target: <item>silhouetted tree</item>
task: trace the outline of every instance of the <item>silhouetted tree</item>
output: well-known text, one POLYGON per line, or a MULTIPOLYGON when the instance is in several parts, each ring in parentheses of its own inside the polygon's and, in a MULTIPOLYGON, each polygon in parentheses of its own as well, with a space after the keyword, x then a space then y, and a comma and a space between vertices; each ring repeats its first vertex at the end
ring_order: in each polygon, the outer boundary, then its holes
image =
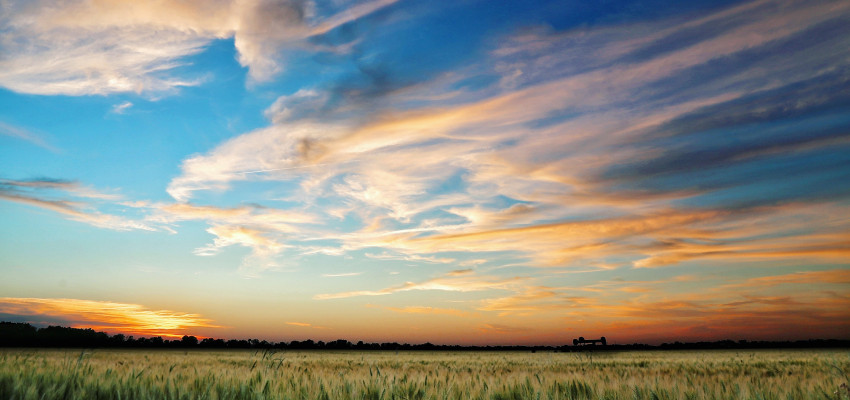
POLYGON ((0 322, 0 344, 4 345, 25 346, 35 345, 37 332, 36 328, 26 323, 0 322))
MULTIPOLYGON (((194 347, 198 345, 198 339, 194 336, 188 336, 184 335, 181 340, 181 345, 185 347, 194 347)), ((162 340, 161 336, 160 338, 159 337, 160 341, 162 340)))
MULTIPOLYGON (((437 345, 426 343, 413 345, 394 342, 378 343, 365 343, 359 340, 356 345, 344 339, 340 339, 326 343, 322 341, 316 342, 312 340, 273 343, 256 339, 242 340, 229 340, 206 338, 199 342, 195 336, 184 336, 179 340, 165 340, 161 337, 143 338, 125 337, 122 333, 112 336, 89 329, 84 329, 55 326, 37 329, 29 324, 0 321, 0 347, 27 346, 62 347, 125 347, 148 348, 227 348, 238 349, 242 348, 321 349, 347 349, 354 348, 362 350, 403 350, 486 351, 587 351, 595 346, 567 345, 558 347, 542 346, 479 346, 437 345)), ((596 347, 599 351, 614 350, 683 349, 756 348, 843 348, 850 347, 850 340, 824 339, 815 339, 779 342, 736 340, 727 339, 712 342, 683 343, 679 341, 655 346, 644 344, 611 345, 596 347)), ((605 345, 607 341, 603 338, 596 341, 605 345)))
POLYGON ((206 338, 202 340, 201 341, 199 345, 200 347, 211 348, 223 348, 227 347, 227 346, 223 339, 218 339, 206 338))

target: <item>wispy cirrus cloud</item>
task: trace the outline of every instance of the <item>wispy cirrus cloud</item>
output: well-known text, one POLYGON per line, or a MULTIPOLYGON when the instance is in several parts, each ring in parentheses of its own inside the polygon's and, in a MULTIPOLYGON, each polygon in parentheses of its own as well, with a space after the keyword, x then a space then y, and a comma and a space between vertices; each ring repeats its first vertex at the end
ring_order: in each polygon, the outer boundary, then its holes
POLYGON ((771 287, 779 285, 810 284, 841 284, 845 285, 850 284, 850 269, 831 269, 833 270, 813 271, 803 271, 780 275, 770 275, 747 279, 743 282, 730 285, 730 287, 771 287))
POLYGON ((64 191, 78 197, 97 200, 117 201, 122 199, 122 195, 115 193, 109 193, 96 190, 89 186, 84 185, 77 181, 69 180, 46 178, 37 178, 26 180, 0 180, 0 184, 10 187, 15 187, 19 189, 40 190, 59 190, 64 191))
POLYGON ((560 290, 552 288, 537 286, 528 286, 510 296, 498 298, 493 298, 484 300, 478 309, 482 311, 497 311, 499 316, 512 315, 528 315, 554 311, 561 311, 580 308, 594 301, 587 297, 581 296, 569 295, 560 290))
POLYGON ((400 260, 416 262, 434 263, 451 264, 457 261, 454 259, 445 257, 441 258, 433 256, 422 256, 414 254, 413 255, 393 254, 385 252, 379 254, 367 253, 365 255, 366 257, 379 260, 400 260))
MULTIPOLYGON (((450 108, 433 91, 450 88, 465 76, 435 79, 432 85, 414 86, 401 93, 387 92, 386 97, 400 100, 389 110, 368 111, 327 103, 334 95, 320 87, 281 97, 266 111, 272 125, 228 140, 211 151, 185 160, 167 190, 178 203, 150 205, 144 224, 171 226, 187 220, 206 220, 214 242, 195 251, 210 256, 233 244, 253 249, 245 264, 258 271, 273 267, 283 249, 299 249, 304 254, 341 254, 360 249, 381 249, 365 253, 369 258, 448 264, 462 262, 441 252, 513 253, 535 267, 661 267, 707 259, 718 260, 806 257, 836 262, 846 255, 846 242, 835 235, 810 235, 783 228, 777 221, 809 213, 799 191, 759 190, 746 173, 726 174, 730 164, 768 179, 779 170, 772 164, 816 155, 847 143, 842 120, 817 116, 813 130, 791 125, 739 134, 733 146, 722 140, 705 147, 704 141, 717 129, 734 129, 779 118, 801 118, 826 111, 849 98, 842 90, 825 91, 817 88, 844 87, 846 63, 834 54, 845 47, 846 36, 825 34, 845 29, 836 20, 849 11, 843 2, 806 3, 790 1, 782 9, 769 2, 753 2, 721 10, 696 20, 670 20, 558 32, 544 28, 526 30, 507 37, 489 53, 499 83, 477 91, 453 89, 450 108), (228 191, 235 182, 262 184, 285 182, 293 188, 286 200, 297 204, 295 211, 248 205, 221 207, 192 203, 207 191, 228 191), (335 230, 333 221, 353 215, 364 223, 359 229, 335 230), (742 221, 752 221, 752 215, 770 215, 760 220, 767 228, 756 237, 742 221), (791 62, 775 63, 779 53, 797 54, 791 62), (790 202, 798 205, 765 210, 763 204, 790 202), (812 239, 790 248, 786 243, 804 235, 812 239), (335 117, 325 120, 310 111, 321 108, 335 117), (687 79, 695 72, 710 77, 702 83, 687 79), (715 197, 732 198, 734 202, 716 203, 715 197), (707 178, 697 176, 707 170, 716 172, 707 178), (788 103, 788 95, 802 101, 788 103), (320 247, 309 243, 325 239, 320 247)), ((167 17, 141 4, 126 26, 200 27, 195 32, 215 38, 235 34, 246 64, 266 69, 251 49, 264 49, 259 33, 230 25, 275 14, 261 15, 265 7, 286 15, 280 31, 267 33, 272 41, 328 31, 393 3, 376 0, 323 20, 292 4, 240 6, 236 17, 190 2, 167 17)), ((39 14, 37 9, 21 9, 39 16, 32 27, 102 25, 130 5, 72 3, 65 14, 39 14)), ((8 192, 7 199, 45 207, 104 226, 114 223, 91 216, 72 204, 8 192)), ((824 185, 827 199, 844 196, 836 185, 824 185)), ((818 171, 840 171, 840 163, 817 166, 818 171)), ((813 185, 803 173, 796 186, 813 185)), ((826 203, 840 214, 841 203, 826 203)), ((361 293, 385 294, 392 289, 361 293)), ((476 65, 467 74, 483 71, 476 65)))
POLYGON ((381 0, 364 3, 330 16, 314 15, 310 2, 285 0, 241 1, 163 1, 152 3, 134 3, 107 1, 73 1, 56 4, 11 1, 0 10, 0 21, 6 27, 2 49, 9 56, 0 61, 0 85, 21 93, 79 95, 133 92, 157 95, 172 93, 180 87, 197 85, 207 78, 203 75, 187 76, 175 71, 186 63, 185 57, 199 53, 214 40, 233 38, 240 63, 248 68, 251 79, 262 81, 270 79, 283 69, 285 50, 311 47, 306 38, 328 32, 339 26, 367 15, 393 2, 381 0))
POLYGON ((134 304, 76 299, 48 298, 7 298, 0 298, 0 312, 22 316, 43 319, 58 318, 63 324, 70 323, 72 327, 85 328, 132 335, 178 337, 192 333, 191 331, 200 328, 220 328, 211 321, 197 314, 175 312, 168 310, 152 310, 142 305, 134 304))
POLYGON ((147 204, 143 207, 151 210, 146 219, 152 222, 164 224, 177 224, 183 221, 190 221, 194 220, 205 221, 220 225, 234 225, 251 226, 263 230, 287 233, 294 233, 303 225, 317 222, 316 216, 296 210, 284 210, 253 204, 245 204, 234 207, 223 207, 193 204, 189 203, 158 203, 156 204, 147 204))
POLYGON ((61 214, 70 219, 102 228, 117 230, 143 230, 154 231, 156 227, 143 221, 126 218, 122 216, 99 212, 90 201, 115 201, 120 199, 120 195, 100 192, 74 181, 39 178, 28 180, 18 180, 0 179, 0 199, 45 209, 61 214))
POLYGON ((284 250, 287 246, 270 237, 273 233, 242 226, 219 225, 208 228, 207 232, 215 236, 213 243, 195 250, 195 254, 203 256, 209 256, 217 254, 223 248, 235 245, 243 246, 252 249, 252 253, 244 258, 240 267, 240 272, 247 276, 256 276, 259 272, 280 267, 274 257, 284 250))
POLYGON ((296 210, 282 210, 254 204, 241 205, 236 207, 222 207, 184 203, 150 203, 139 206, 148 210, 145 220, 174 231, 182 221, 206 221, 210 226, 205 230, 214 237, 212 243, 194 250, 194 254, 201 256, 215 256, 226 248, 234 245, 251 248, 251 253, 242 260, 239 270, 242 275, 248 277, 256 277, 263 271, 282 267, 277 257, 284 251, 295 246, 286 243, 288 238, 302 238, 305 227, 316 223, 316 216, 296 210))
POLYGON ((519 277, 504 278, 489 276, 482 276, 454 275, 450 274, 443 277, 436 278, 417 283, 413 282, 407 282, 401 285, 377 290, 367 290, 346 292, 329 294, 319 294, 313 297, 318 300, 325 300, 364 296, 378 296, 389 295, 395 293, 416 290, 429 290, 463 292, 469 292, 493 290, 508 290, 522 284, 527 279, 519 277))
POLYGON ((58 150, 47 142, 43 136, 43 135, 33 132, 27 129, 0 121, 0 135, 23 140, 31 143, 48 150, 56 152, 58 150))
POLYGON ((361 275, 364 273, 362 272, 349 272, 347 273, 327 273, 320 275, 323 277, 332 277, 330 278, 337 277, 348 277, 361 275))
POLYGON ((310 323, 300 322, 286 322, 287 325, 303 328, 317 329, 322 330, 328 329, 328 327, 315 325, 310 323))
POLYGON ((325 33, 347 23, 358 19, 397 2, 397 0, 373 0, 355 5, 345 10, 322 21, 310 31, 310 36, 320 35, 325 33))
POLYGON ((133 106, 133 103, 129 101, 125 101, 125 102, 120 103, 113 106, 111 112, 117 114, 122 114, 126 113, 127 110, 133 106))
MULTIPOLYGON (((718 10, 699 19, 675 19, 556 32, 546 28, 527 30, 506 38, 491 53, 492 74, 501 76, 499 84, 474 91, 451 88, 465 76, 435 79, 432 83, 385 94, 396 106, 386 111, 363 111, 348 120, 354 108, 325 102, 334 96, 315 88, 280 98, 266 113, 273 125, 229 140, 208 153, 184 160, 182 174, 171 181, 168 191, 177 201, 188 201, 208 190, 227 190, 235 182, 263 184, 280 181, 298 183, 288 198, 317 213, 316 224, 332 228, 333 222, 314 208, 316 204, 337 204, 333 217, 355 215, 365 223, 359 232, 315 232, 338 243, 341 252, 367 248, 388 249, 406 259, 438 259, 443 252, 512 252, 526 256, 532 266, 596 265, 650 267, 669 266, 702 259, 722 260, 795 256, 818 257, 834 263, 846 253, 842 241, 811 243, 778 251, 783 239, 748 237, 750 214, 771 216, 760 220, 785 239, 801 233, 781 226, 778 221, 807 214, 805 191, 785 189, 782 182, 761 184, 784 175, 779 165, 817 159, 817 155, 847 145, 846 122, 828 112, 846 100, 844 92, 816 89, 845 86, 847 61, 836 55, 847 48, 841 16, 850 12, 843 2, 812 3, 788 1, 781 8, 772 2, 758 1, 718 10), (749 129, 732 140, 713 140, 717 129, 736 130, 778 119, 795 120, 779 128, 749 129), (441 89, 454 93, 449 107, 434 92, 441 89), (310 111, 318 108, 335 117, 322 120, 310 111), (777 203, 791 206, 766 210, 777 203), (708 78, 694 82, 694 73, 708 78), (789 104, 788 97, 806 100, 789 104), (608 260, 618 253, 619 263, 608 260)), ((835 184, 820 184, 818 179, 839 179, 842 163, 823 159, 793 182, 794 189, 816 185, 820 202, 841 210, 843 206, 830 200, 847 195, 835 184)), ((466 73, 481 73, 483 68, 474 65, 466 73)))
POLYGON ((186 203, 161 203, 145 201, 126 201, 121 195, 114 192, 102 192, 77 181, 47 178, 36 178, 25 180, 0 179, 0 199, 32 206, 56 212, 70 219, 101 228, 123 231, 130 230, 165 231, 176 233, 180 223, 186 221, 207 221, 210 226, 206 231, 214 237, 211 243, 195 249, 194 254, 201 256, 212 256, 231 246, 240 246, 250 248, 252 252, 244 258, 239 268, 240 273, 247 277, 256 277, 260 272, 281 267, 276 257, 292 246, 284 243, 283 237, 287 234, 295 235, 301 225, 315 223, 315 217, 301 212, 275 209, 253 204, 230 207, 203 206, 186 203), (123 212, 129 210, 139 216, 135 218, 126 217, 123 212))

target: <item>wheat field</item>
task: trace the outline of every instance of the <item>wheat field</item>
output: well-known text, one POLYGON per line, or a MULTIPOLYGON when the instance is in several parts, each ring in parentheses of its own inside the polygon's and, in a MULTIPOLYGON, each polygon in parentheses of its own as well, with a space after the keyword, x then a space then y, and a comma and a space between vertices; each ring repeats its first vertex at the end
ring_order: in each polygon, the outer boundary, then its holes
POLYGON ((572 353, 466 352, 299 351, 107 350, 86 350, 0 349, 0 399, 311 399, 848 399, 848 391, 839 387, 848 381, 850 353, 846 350, 660 351, 572 353))

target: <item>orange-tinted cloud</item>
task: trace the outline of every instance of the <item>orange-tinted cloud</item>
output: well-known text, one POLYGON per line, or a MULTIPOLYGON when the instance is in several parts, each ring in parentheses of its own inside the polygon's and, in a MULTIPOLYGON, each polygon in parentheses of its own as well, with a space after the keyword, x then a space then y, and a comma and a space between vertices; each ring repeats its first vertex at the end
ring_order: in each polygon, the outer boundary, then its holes
POLYGON ((197 205, 186 203, 172 203, 159 207, 160 214, 151 219, 163 222, 170 222, 186 220, 203 220, 226 221, 231 223, 256 224, 271 225, 285 227, 289 224, 297 224, 315 222, 315 218, 304 213, 252 206, 244 206, 229 208, 210 206, 197 205))
POLYGON ((402 250, 423 253, 451 251, 494 252, 511 250, 516 251, 526 251, 541 266, 560 266, 577 259, 590 259, 600 257, 611 249, 609 242, 616 241, 625 241, 631 238, 656 234, 660 232, 669 235, 689 235, 696 231, 691 224, 713 220, 726 214, 718 211, 702 211, 686 212, 668 211, 644 215, 636 215, 613 218, 563 222, 497 229, 483 230, 418 237, 411 233, 403 233, 378 237, 368 241, 370 245, 396 248, 402 250))
POLYGON ((518 333, 529 332, 533 329, 529 327, 522 327, 512 326, 501 324, 484 324, 478 329, 481 331, 487 333, 495 333, 499 334, 514 333, 518 333))
POLYGON ((286 322, 287 326, 288 325, 304 328, 319 329, 328 329, 327 327, 314 325, 310 323, 298 322, 286 322))
POLYGON ((53 317, 66 322, 77 328, 88 328, 132 335, 174 337, 180 337, 197 328, 219 328, 212 321, 197 314, 182 313, 166 310, 151 310, 141 305, 133 304, 75 299, 13 298, 0 298, 0 313, 28 316, 53 317))
POLYGON ((752 278, 738 284, 730 285, 736 287, 770 287, 783 284, 850 284, 850 269, 835 269, 823 271, 804 271, 781 275, 767 276, 752 278))
MULTIPOLYGON (((640 268, 650 268, 676 264, 684 261, 701 259, 728 260, 753 260, 798 258, 815 259, 830 261, 841 261, 850 258, 850 241, 847 234, 841 233, 820 233, 812 235, 797 235, 789 237, 771 238, 760 238, 730 241, 724 240, 716 240, 698 243, 679 240, 668 240, 646 248, 651 255, 647 257, 634 262, 634 266, 640 268)), ((738 236, 744 236, 749 232, 745 229, 738 232, 738 236)), ((702 237, 710 237, 714 234, 706 232, 702 237)), ((722 235, 731 235, 728 230, 722 235)))
POLYGON ((850 297, 826 292, 799 292, 792 296, 771 294, 759 295, 742 295, 738 289, 720 291, 702 290, 697 293, 672 296, 659 296, 612 301, 601 298, 587 307, 576 307, 566 310, 570 320, 588 320, 604 331, 630 337, 629 340, 640 339, 656 341, 684 338, 714 340, 729 338, 765 339, 846 338, 850 327, 850 297))

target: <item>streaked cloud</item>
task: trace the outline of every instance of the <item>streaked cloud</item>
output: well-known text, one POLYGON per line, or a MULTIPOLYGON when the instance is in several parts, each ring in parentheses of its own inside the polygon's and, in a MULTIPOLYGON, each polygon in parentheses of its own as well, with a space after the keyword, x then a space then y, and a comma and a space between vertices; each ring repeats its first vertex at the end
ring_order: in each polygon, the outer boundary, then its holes
POLYGON ((18 126, 13 125, 0 121, 0 135, 23 140, 31 143, 48 150, 56 152, 58 150, 47 142, 42 135, 18 126))
POLYGON ((350 272, 346 273, 338 273, 330 274, 328 273, 320 275, 323 277, 348 277, 361 275, 364 273, 360 272, 350 272))
POLYGON ((741 283, 730 285, 733 287, 770 287, 787 284, 850 284, 850 269, 832 269, 834 270, 816 271, 803 271, 780 275, 766 276, 748 279, 741 283))
POLYGON ((407 282, 402 285, 376 290, 369 290, 345 292, 332 294, 319 294, 313 297, 318 300, 325 300, 364 296, 381 296, 401 292, 416 290, 430 290, 464 292, 469 292, 493 290, 506 290, 520 285, 525 279, 520 277, 504 278, 481 276, 468 276, 446 275, 448 276, 431 279, 419 283, 411 282, 407 282))
POLYGON ((4 179, 0 180, 0 199, 36 207, 56 212, 70 219, 102 228, 117 230, 142 230, 155 231, 155 227, 143 221, 135 220, 116 215, 100 212, 94 209, 92 204, 85 200, 89 199, 111 201, 120 199, 119 195, 114 194, 102 193, 73 181, 58 180, 42 178, 30 180, 12 180, 4 179), (69 196, 77 197, 74 199, 60 198, 69 196))
POLYGON ((568 309, 574 309, 584 307, 591 300, 586 297, 580 296, 570 296, 557 289, 552 288, 529 286, 511 296, 499 298, 486 299, 478 309, 484 311, 498 311, 500 316, 511 315, 527 315, 550 311, 562 311, 568 309))
POLYGON ((802 337, 821 335, 834 336, 848 327, 846 322, 848 298, 814 293, 801 296, 761 296, 755 295, 732 297, 718 297, 715 293, 713 300, 710 295, 680 296, 663 300, 633 301, 608 307, 597 307, 589 312, 576 312, 572 314, 577 317, 588 317, 592 314, 599 318, 609 317, 625 324, 650 325, 660 317, 669 320, 669 337, 673 338, 679 335, 691 337, 727 337, 735 332, 751 332, 756 336, 768 338, 788 336, 787 327, 791 324, 800 328, 796 334, 802 337), (755 330, 746 328, 747 323, 756 326, 755 330))
POLYGON ((372 0, 354 6, 326 19, 313 28, 310 33, 312 35, 320 35, 325 33, 342 25, 360 18, 396 2, 398 0, 372 0))
POLYGON ((122 303, 76 299, 26 298, 7 298, 0 298, 0 312, 28 317, 36 317, 42 319, 58 318, 62 323, 70 323, 73 328, 88 328, 129 335, 160 336, 171 338, 181 337, 199 328, 219 328, 210 320, 196 314, 175 312, 167 310, 152 310, 142 305, 122 303))
POLYGON ((452 264, 456 262, 456 260, 452 258, 431 256, 422 256, 414 254, 410 255, 398 254, 393 254, 386 252, 378 254, 366 253, 366 257, 379 260, 401 260, 415 262, 435 263, 442 264, 452 264))
POLYGON ((722 284, 731 279, 707 275, 701 277, 683 276, 655 281, 631 281, 618 279, 584 287, 552 287, 529 285, 516 288, 514 294, 482 300, 476 309, 483 313, 494 312, 506 321, 519 320, 545 321, 560 317, 568 326, 581 327, 582 331, 611 336, 616 332, 628 332, 627 336, 641 340, 668 341, 683 337, 702 339, 728 338, 746 333, 748 337, 769 340, 788 337, 787 326, 791 324, 809 327, 794 333, 798 337, 838 337, 848 328, 846 305, 850 299, 840 291, 828 290, 831 285, 846 285, 845 270, 827 270, 754 278, 735 284, 722 284), (779 285, 797 283, 807 285, 819 285, 821 290, 788 290, 779 285), (746 328, 747 322, 758 326, 757 331, 746 328))
MULTIPOLYGON (((841 91, 821 98, 804 89, 812 84, 843 87, 844 74, 812 68, 823 63, 846 66, 833 55, 846 47, 844 36, 831 35, 812 49, 795 45, 813 40, 813 30, 842 30, 836 18, 849 12, 842 2, 809 3, 791 1, 783 8, 768 2, 753 2, 725 9, 695 20, 671 19, 633 25, 580 29, 557 33, 547 29, 529 30, 506 38, 490 55, 502 79, 498 88, 456 94, 450 108, 428 95, 465 77, 438 79, 398 95, 395 108, 346 119, 351 107, 325 105, 331 94, 314 88, 279 98, 266 113, 273 125, 231 139, 206 154, 187 158, 167 191, 182 203, 210 190, 227 191, 233 183, 297 182, 290 198, 311 211, 319 202, 339 206, 328 213, 340 219, 350 214, 370 223, 357 232, 316 233, 339 242, 341 252, 367 248, 393 251, 366 253, 373 258, 396 257, 413 261, 452 260, 437 254, 448 252, 514 253, 527 257, 532 266, 660 267, 704 259, 760 259, 793 255, 820 257, 833 262, 846 255, 842 241, 815 243, 778 252, 780 241, 745 239, 747 243, 716 239, 720 234, 745 236, 743 224, 734 225, 749 214, 771 213, 778 220, 795 214, 794 206, 765 212, 760 205, 802 200, 795 194, 765 192, 755 197, 746 194, 758 190, 749 176, 724 173, 732 164, 748 169, 754 160, 769 166, 768 160, 810 156, 829 145, 845 143, 841 122, 827 122, 819 133, 789 126, 790 131, 761 130, 730 145, 721 140, 712 152, 696 154, 713 128, 729 129, 764 120, 781 108, 788 116, 803 115, 844 97, 841 91), (713 196, 741 197, 753 200, 735 208, 712 204, 713 196), (708 169, 716 171, 715 182, 691 177, 708 169), (791 93, 810 99, 792 106, 782 97, 791 93), (793 62, 775 63, 775 53, 791 53, 793 62), (336 117, 322 120, 310 111, 319 108, 336 117), (697 73, 711 76, 702 83, 686 78, 697 73), (409 98, 433 98, 432 102, 405 103, 409 98), (610 262, 611 253, 629 261, 610 262), (710 27, 724 20, 724 30, 710 27)), ((333 221, 317 214, 316 222, 332 228, 333 221)), ((779 169, 761 172, 767 180, 779 169)))
POLYGON ((224 207, 197 205, 186 203, 158 203, 154 204, 145 204, 140 207, 150 210, 145 220, 158 224, 175 227, 185 221, 207 221, 213 229, 216 226, 239 226, 258 231, 277 234, 294 234, 306 224, 316 223, 315 217, 309 214, 295 210, 282 210, 253 204, 234 207, 224 207))
POLYGON ((297 327, 304 328, 319 329, 323 330, 328 328, 324 326, 320 326, 314 325, 310 323, 300 322, 286 322, 287 325, 295 326, 297 327))

